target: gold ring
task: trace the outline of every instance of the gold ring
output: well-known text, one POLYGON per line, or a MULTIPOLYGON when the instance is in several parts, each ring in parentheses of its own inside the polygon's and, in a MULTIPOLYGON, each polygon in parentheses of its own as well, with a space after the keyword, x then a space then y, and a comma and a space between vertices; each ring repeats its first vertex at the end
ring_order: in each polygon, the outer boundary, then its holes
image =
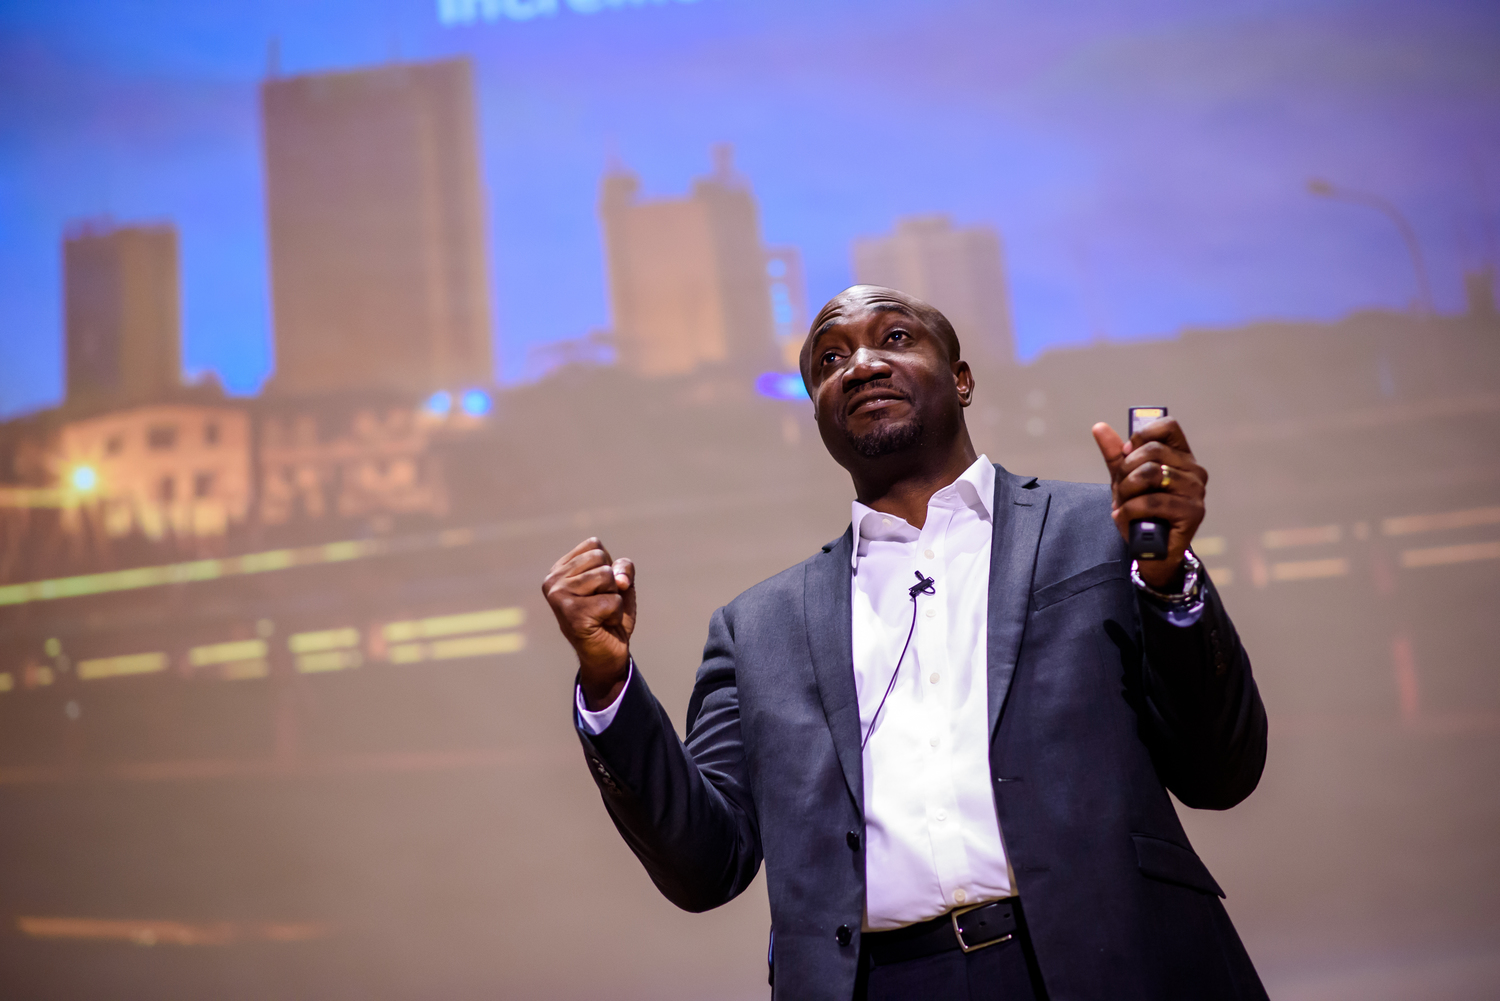
POLYGON ((1171 467, 1161 464, 1161 471, 1160 486, 1164 489, 1169 489, 1171 485, 1171 467))

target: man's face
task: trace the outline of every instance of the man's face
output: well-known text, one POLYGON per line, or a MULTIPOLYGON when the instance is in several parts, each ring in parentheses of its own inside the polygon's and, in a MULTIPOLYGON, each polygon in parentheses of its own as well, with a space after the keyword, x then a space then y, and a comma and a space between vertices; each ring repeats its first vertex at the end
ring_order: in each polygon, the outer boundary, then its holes
POLYGON ((867 302, 853 299, 841 304, 832 324, 825 324, 812 344, 808 359, 808 377, 821 436, 831 455, 847 469, 917 448, 927 441, 945 441, 962 426, 961 409, 968 405, 973 383, 966 362, 951 362, 947 343, 912 313, 892 302, 867 302))

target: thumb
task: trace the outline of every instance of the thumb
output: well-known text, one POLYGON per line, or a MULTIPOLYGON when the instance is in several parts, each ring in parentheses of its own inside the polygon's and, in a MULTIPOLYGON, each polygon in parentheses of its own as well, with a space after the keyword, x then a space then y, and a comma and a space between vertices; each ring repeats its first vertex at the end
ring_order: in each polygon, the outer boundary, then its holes
POLYGON ((622 613, 633 621, 636 609, 636 591, 634 585, 636 570, 633 561, 627 558, 622 558, 614 561, 612 567, 614 574, 614 580, 623 598, 622 613))
POLYGON ((1098 422, 1092 428, 1092 434, 1110 472, 1112 482, 1121 478, 1125 456, 1124 443, 1116 431, 1108 423, 1098 422))

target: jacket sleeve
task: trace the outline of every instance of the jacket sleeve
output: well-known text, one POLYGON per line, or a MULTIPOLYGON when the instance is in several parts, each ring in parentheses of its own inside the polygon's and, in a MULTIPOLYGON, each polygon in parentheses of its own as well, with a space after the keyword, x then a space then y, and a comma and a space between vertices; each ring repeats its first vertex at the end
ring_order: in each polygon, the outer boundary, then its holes
POLYGON ((664 709, 650 691, 637 664, 613 721, 601 734, 591 735, 574 722, 592 773, 611 818, 658 888, 669 900, 688 911, 704 911, 728 902, 745 889, 756 875, 762 858, 755 809, 748 785, 738 709, 733 638, 724 608, 714 613, 690 704, 686 745, 678 737, 664 709))
POLYGON ((1188 807, 1224 810, 1239 803, 1255 789, 1263 770, 1267 749, 1267 718, 1245 650, 1212 582, 1205 579, 1205 608, 1197 623, 1186 627, 1174 626, 1139 597, 1144 643, 1142 732, 1164 784, 1188 807))

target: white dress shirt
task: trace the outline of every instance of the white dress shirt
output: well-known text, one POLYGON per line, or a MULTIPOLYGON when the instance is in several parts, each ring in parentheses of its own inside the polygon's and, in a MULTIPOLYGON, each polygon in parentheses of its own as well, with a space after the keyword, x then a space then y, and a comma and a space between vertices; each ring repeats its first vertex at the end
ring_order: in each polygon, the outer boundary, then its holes
POLYGON ((990 780, 987 702, 987 616, 995 471, 983 455, 953 483, 932 495, 922 529, 855 501, 852 506, 854 538, 851 604, 854 670, 862 737, 875 725, 862 754, 866 836, 866 930, 885 930, 935 917, 952 908, 1011 895, 1014 884, 1001 837, 990 780), (935 593, 917 595, 916 627, 885 706, 875 716, 912 626, 913 604, 908 589, 917 582, 916 571, 934 579, 935 593))

